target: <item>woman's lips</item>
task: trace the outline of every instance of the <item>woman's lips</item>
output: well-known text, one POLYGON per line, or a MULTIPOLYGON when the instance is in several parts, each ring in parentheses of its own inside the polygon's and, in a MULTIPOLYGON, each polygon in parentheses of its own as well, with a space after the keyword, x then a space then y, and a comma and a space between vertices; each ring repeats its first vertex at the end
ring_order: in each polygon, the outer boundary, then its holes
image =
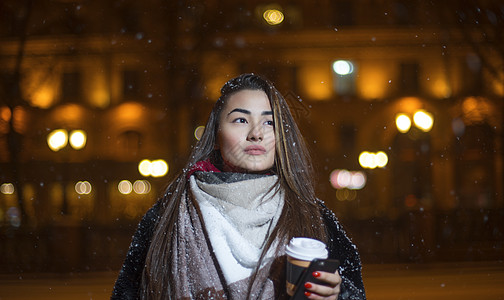
POLYGON ((266 153, 266 149, 263 147, 259 145, 250 145, 252 146, 247 146, 244 151, 246 153, 250 155, 262 155, 266 153))

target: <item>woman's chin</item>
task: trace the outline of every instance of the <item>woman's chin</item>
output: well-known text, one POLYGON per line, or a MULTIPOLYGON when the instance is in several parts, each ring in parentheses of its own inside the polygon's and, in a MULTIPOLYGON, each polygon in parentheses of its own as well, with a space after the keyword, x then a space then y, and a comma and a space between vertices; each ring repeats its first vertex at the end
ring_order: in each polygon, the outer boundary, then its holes
POLYGON ((225 164, 224 171, 228 172, 247 173, 268 173, 272 170, 272 165, 254 162, 253 163, 249 163, 238 166, 228 165, 230 164, 225 164))

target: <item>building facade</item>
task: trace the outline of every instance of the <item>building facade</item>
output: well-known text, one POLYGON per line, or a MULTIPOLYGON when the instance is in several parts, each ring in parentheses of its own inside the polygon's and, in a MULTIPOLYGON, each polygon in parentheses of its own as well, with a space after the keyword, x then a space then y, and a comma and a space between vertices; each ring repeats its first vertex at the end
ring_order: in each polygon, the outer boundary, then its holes
POLYGON ((289 102, 313 153, 320 197, 335 211, 360 249, 364 262, 488 259, 502 257, 504 231, 502 102, 504 95, 502 64, 503 52, 493 51, 503 44, 491 31, 503 24, 502 4, 488 0, 478 4, 486 13, 480 17, 470 5, 451 2, 435 4, 424 1, 367 0, 353 1, 187 1, 77 1, 34 1, 30 6, 10 0, 1 5, 0 54, 2 81, 0 112, 0 219, 3 243, 0 264, 4 270, 29 269, 41 270, 118 268, 137 222, 162 193, 169 179, 180 170, 224 82, 243 72, 257 72, 273 80, 289 102), (385 153, 387 160, 381 167, 366 165, 359 160, 362 153, 385 153), (67 134, 57 148, 51 148, 50 137, 58 128, 67 134), (84 141, 79 147, 70 142, 73 133, 83 133, 84 141), (155 162, 165 162, 166 173, 153 174, 155 162), (358 187, 339 184, 357 174, 358 187), (151 167, 147 173, 140 172, 144 159, 151 167), (58 243, 67 243, 69 251, 60 249, 58 243), (402 115, 406 128, 396 119, 402 115))

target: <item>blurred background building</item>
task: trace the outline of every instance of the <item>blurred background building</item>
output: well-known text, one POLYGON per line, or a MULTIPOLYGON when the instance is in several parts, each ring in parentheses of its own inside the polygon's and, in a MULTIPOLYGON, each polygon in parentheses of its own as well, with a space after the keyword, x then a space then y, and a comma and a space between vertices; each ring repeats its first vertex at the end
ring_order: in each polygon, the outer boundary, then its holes
POLYGON ((229 79, 243 72, 256 72, 270 78, 287 98, 314 155, 320 197, 334 210, 361 251, 364 263, 504 259, 503 139, 504 55, 503 33, 504 5, 501 1, 346 0, 293 1, 168 1, 4 0, 0 9, 0 272, 111 270, 120 268, 138 220, 162 193, 168 181, 181 169, 204 124, 221 86, 229 79))

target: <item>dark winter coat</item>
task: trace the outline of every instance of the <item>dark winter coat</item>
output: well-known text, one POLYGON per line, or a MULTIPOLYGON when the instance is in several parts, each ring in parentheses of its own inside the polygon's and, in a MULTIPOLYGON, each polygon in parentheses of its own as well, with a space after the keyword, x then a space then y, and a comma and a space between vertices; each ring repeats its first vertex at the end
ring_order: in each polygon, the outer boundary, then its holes
MULTIPOLYGON (((340 295, 338 299, 365 299, 365 294, 361 272, 361 264, 359 255, 355 246, 348 237, 332 211, 322 205, 321 210, 328 229, 329 237, 329 257, 340 260, 341 264, 339 270, 342 280, 340 295)), ((147 253, 156 223, 159 218, 160 202, 157 202, 146 214, 141 221, 133 238, 127 255, 114 287, 111 299, 139 299, 139 292, 143 269, 147 253)))

